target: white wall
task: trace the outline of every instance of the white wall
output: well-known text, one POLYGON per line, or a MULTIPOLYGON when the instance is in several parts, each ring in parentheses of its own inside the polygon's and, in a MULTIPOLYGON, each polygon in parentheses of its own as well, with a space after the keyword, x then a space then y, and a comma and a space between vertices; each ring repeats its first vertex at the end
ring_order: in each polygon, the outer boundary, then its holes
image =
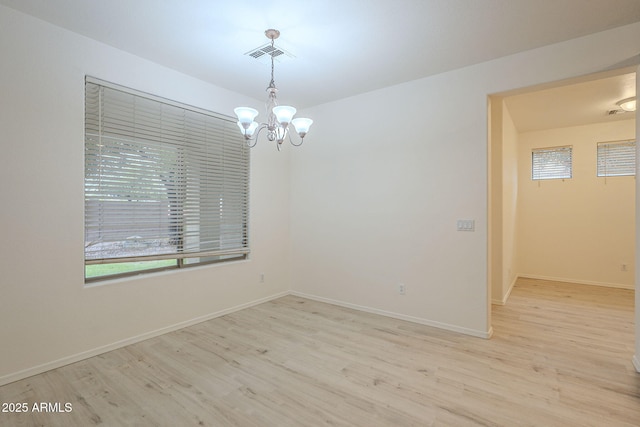
POLYGON ((0 193, 3 199, 0 214, 0 347, 0 384, 177 326, 240 306, 288 292, 289 286, 289 172, 289 153, 276 153, 275 147, 259 147, 252 151, 251 167, 250 232, 252 253, 249 261, 197 268, 116 281, 100 286, 84 287, 83 222, 83 186, 84 172, 83 131, 84 76, 88 75, 221 113, 231 114, 237 104, 261 105, 261 101, 246 98, 66 31, 0 6, 0 193), (265 283, 259 283, 259 275, 265 272, 265 283))
POLYGON ((443 75, 377 91, 314 108, 307 112, 317 124, 304 149, 292 155, 292 187, 293 289, 299 293, 399 315, 412 320, 423 321, 481 336, 487 333, 486 310, 475 310, 478 301, 487 301, 486 276, 486 96, 469 80, 465 82, 453 73, 453 79, 470 95, 464 104, 454 97, 448 100, 452 76, 443 75), (456 219, 476 219, 476 232, 456 232, 456 219), (396 292, 398 283, 406 284, 406 296, 396 292), (453 117, 461 117, 455 126, 445 125, 453 117))
POLYGON ((487 281, 487 196, 488 181, 487 160, 487 95, 610 69, 637 57, 640 23, 590 36, 360 95, 308 109, 305 113, 314 118, 313 138, 309 135, 305 148, 292 155, 291 193, 292 207, 292 288, 301 294, 482 336, 490 335, 490 296, 487 281), (456 232, 456 219, 476 219, 476 232, 456 232), (399 282, 406 284, 406 295, 398 295, 395 288, 399 282))
POLYGON ((635 176, 605 178, 596 176, 596 155, 598 142, 635 139, 635 120, 623 120, 614 122, 523 133, 519 134, 519 198, 518 202, 520 270, 520 276, 630 288, 634 288, 635 270, 635 176), (572 145, 573 175, 572 179, 536 181, 531 180, 531 149, 536 148, 559 146, 572 145), (622 263, 628 266, 627 271, 621 271, 622 263))

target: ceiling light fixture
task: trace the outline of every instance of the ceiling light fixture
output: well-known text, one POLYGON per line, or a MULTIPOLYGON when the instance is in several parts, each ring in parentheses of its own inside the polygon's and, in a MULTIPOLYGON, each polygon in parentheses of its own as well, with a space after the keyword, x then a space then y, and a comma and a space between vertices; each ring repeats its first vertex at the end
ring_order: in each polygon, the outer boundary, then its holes
POLYGON ((274 40, 280 36, 280 31, 273 29, 269 29, 265 31, 265 36, 271 40, 271 48, 268 53, 271 57, 271 80, 266 90, 268 94, 266 106, 267 114, 267 121, 259 124, 254 120, 259 113, 255 109, 248 107, 240 107, 233 109, 238 119, 237 123, 249 147, 254 147, 256 144, 261 131, 266 130, 267 139, 270 141, 276 141, 278 150, 287 136, 292 145, 299 146, 304 142, 304 138, 308 132, 313 120, 306 118, 293 118, 296 112, 296 108, 289 106, 279 106, 277 102, 277 90, 274 80, 274 52, 279 52, 274 46, 274 40), (300 142, 295 144, 288 131, 289 124, 293 125, 300 138, 300 142))
POLYGON ((617 105, 624 110, 630 112, 636 111, 637 105, 637 99, 634 95, 634 97, 627 98, 617 102, 617 105))

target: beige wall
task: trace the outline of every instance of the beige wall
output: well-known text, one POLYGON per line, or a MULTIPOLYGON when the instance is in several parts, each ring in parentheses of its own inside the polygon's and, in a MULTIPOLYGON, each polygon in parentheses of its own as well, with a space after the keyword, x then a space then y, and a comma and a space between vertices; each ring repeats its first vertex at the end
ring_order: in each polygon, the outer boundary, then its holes
POLYGON ((504 293, 503 286, 503 265, 505 256, 503 250, 503 167, 503 118, 505 105, 502 97, 496 96, 489 96, 489 103, 488 137, 489 145, 488 165, 489 169, 489 186, 488 190, 489 214, 488 232, 489 240, 489 267, 488 276, 492 303, 502 303, 504 293))
MULTIPOLYGON (((633 358, 633 363, 636 371, 640 373, 640 275, 636 273, 635 284, 635 354, 633 358)), ((635 195, 636 197, 635 202, 636 214, 635 221, 636 229, 635 256, 636 266, 640 265, 640 185, 638 185, 636 179, 635 195)), ((640 107, 635 112, 636 120, 636 130, 635 134, 636 142, 636 170, 640 171, 640 124, 640 107)), ((636 72, 636 94, 640 86, 640 66, 638 66, 636 72)))
POLYGON ((596 142, 635 139, 635 119, 609 123, 521 133, 518 138, 519 184, 518 210, 519 272, 520 276, 544 278, 590 284, 601 284, 629 288, 634 288, 635 267, 635 177, 614 177, 604 178, 596 176, 596 142), (573 145, 573 179, 535 181, 531 180, 531 148, 560 146, 573 145), (622 271, 622 264, 626 265, 627 271, 622 271))
POLYGON ((504 302, 511 291, 520 270, 519 259, 518 235, 517 231, 518 221, 517 208, 519 185, 518 169, 519 165, 518 157, 519 135, 509 112, 503 102, 502 139, 502 149, 503 153, 502 160, 502 244, 503 256, 501 293, 499 302, 504 302))
POLYGON ((518 134, 512 119, 502 97, 492 96, 490 100, 490 169, 489 173, 490 181, 489 187, 490 195, 490 219, 491 223, 490 238, 490 263, 491 299, 493 304, 504 304, 512 288, 518 273, 516 239, 518 180, 517 146, 518 134))

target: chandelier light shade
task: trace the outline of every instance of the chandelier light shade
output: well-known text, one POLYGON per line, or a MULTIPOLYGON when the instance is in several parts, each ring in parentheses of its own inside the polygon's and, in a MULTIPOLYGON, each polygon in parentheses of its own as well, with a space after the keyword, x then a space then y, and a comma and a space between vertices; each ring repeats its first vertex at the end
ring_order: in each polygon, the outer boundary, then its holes
POLYGON ((246 127, 253 122, 255 118, 259 113, 258 111, 252 108, 246 107, 238 107, 234 109, 234 111, 238 118, 238 123, 240 123, 242 127, 246 127))
POLYGON ((257 122, 253 121, 253 122, 247 124, 247 123, 244 124, 240 122, 237 123, 239 127, 241 132, 247 137, 248 135, 249 139, 255 132, 258 126, 257 122))
POLYGON ((637 107, 637 99, 634 95, 634 97, 627 98, 620 101, 616 104, 621 108, 626 111, 631 112, 636 111, 637 107))
POLYGON ((258 123, 255 120, 259 113, 257 110, 249 107, 236 107, 234 111, 238 119, 237 124, 245 139, 249 147, 254 147, 262 131, 265 131, 268 141, 276 141, 276 145, 279 151, 284 140, 288 138, 291 144, 295 146, 301 145, 304 141, 304 137, 306 136, 313 121, 308 118, 294 118, 297 110, 291 106, 278 105, 277 98, 277 90, 274 80, 274 54, 277 50, 274 47, 274 40, 278 38, 280 34, 279 30, 271 29, 267 29, 264 34, 271 40, 271 48, 268 53, 271 58, 271 80, 266 90, 268 95, 266 104, 267 114, 266 122, 258 123), (299 143, 294 142, 289 131, 289 124, 292 124, 300 139, 299 143))
POLYGON ((297 133, 303 138, 307 133, 308 132, 310 127, 313 122, 314 121, 308 118, 296 118, 291 121, 295 128, 297 133))
POLYGON ((276 118, 281 125, 286 128, 286 127, 291 121, 296 112, 296 108, 289 106, 275 106, 272 110, 276 117, 276 118))

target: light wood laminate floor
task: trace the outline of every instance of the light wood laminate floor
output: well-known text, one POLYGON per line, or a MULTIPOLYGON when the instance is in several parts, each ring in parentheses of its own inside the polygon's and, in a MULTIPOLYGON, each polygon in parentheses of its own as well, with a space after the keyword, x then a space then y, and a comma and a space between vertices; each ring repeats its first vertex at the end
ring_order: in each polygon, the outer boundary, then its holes
POLYGON ((494 335, 490 341, 290 296, 177 331, 1 387, 0 402, 48 402, 71 403, 71 413, 0 413, 0 426, 87 426, 97 424, 109 426, 319 426, 323 425, 356 426, 640 426, 640 376, 633 368, 633 291, 520 279, 506 306, 493 306, 494 335))

